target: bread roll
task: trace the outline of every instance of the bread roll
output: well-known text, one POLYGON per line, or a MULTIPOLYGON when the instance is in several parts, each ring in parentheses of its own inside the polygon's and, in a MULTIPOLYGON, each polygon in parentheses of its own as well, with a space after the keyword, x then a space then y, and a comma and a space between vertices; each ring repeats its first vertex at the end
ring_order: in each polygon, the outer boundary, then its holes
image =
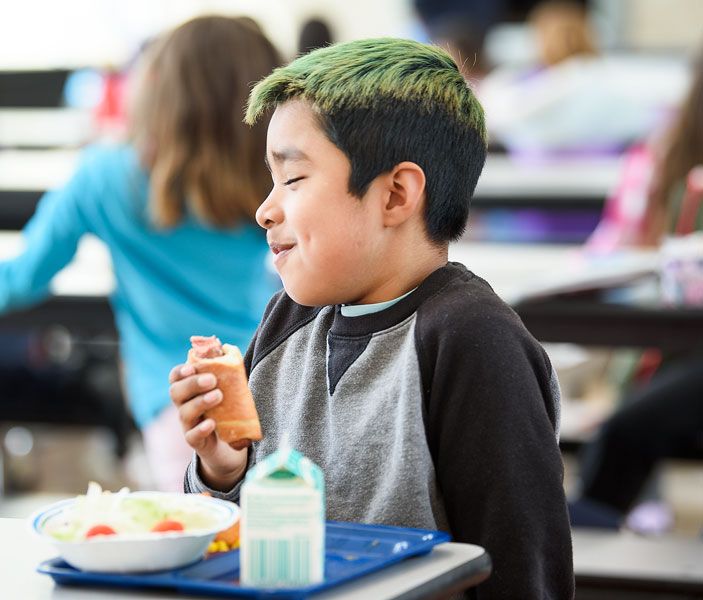
POLYGON ((196 366, 198 373, 213 373, 217 378, 217 386, 223 394, 222 401, 205 412, 206 418, 211 418, 215 421, 217 435, 235 449, 242 449, 249 446, 251 442, 262 439, 260 424, 253 397, 249 389, 242 356, 237 346, 223 344, 224 355, 212 358, 199 358, 191 348, 187 362, 196 366))

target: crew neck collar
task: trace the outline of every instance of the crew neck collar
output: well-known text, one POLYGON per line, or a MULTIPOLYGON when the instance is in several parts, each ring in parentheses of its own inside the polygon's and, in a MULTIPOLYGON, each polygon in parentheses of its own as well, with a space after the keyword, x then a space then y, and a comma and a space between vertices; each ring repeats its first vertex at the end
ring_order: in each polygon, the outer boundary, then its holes
POLYGON ((330 331, 331 335, 348 336, 362 336, 387 329, 403 321, 412 315, 425 300, 436 293, 454 278, 468 272, 463 264, 450 262, 431 273, 416 289, 400 298, 395 303, 381 311, 357 316, 343 316, 340 304, 334 307, 334 320, 330 331))
POLYGON ((357 317, 380 312, 395 304, 407 296, 414 292, 417 288, 413 288, 412 290, 396 298, 390 300, 377 303, 367 304, 359 304, 355 305, 351 304, 344 304, 340 306, 340 311, 343 317, 357 317))

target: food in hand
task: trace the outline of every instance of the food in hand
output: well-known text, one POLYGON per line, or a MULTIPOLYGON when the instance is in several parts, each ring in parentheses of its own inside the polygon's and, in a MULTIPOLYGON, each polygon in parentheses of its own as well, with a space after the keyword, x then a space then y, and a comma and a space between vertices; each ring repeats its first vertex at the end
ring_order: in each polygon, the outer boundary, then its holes
POLYGON ((221 402, 205 412, 205 417, 215 420, 217 436, 236 449, 243 449, 252 442, 262 439, 261 428, 253 397, 248 387, 247 378, 241 353, 237 347, 229 344, 222 344, 216 336, 191 336, 192 347, 189 352, 187 362, 196 366, 198 373, 213 373, 217 378, 217 385, 223 395, 221 402))

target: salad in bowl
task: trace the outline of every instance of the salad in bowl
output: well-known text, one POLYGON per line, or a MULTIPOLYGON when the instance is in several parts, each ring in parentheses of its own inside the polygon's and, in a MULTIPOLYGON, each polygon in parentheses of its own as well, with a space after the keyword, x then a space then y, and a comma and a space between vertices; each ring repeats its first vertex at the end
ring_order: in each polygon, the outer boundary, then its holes
POLYGON ((239 509, 235 504, 203 495, 156 492, 130 492, 126 487, 115 493, 103 491, 98 484, 91 482, 85 495, 55 503, 34 513, 30 519, 30 526, 34 532, 54 545, 62 558, 73 567, 86 571, 123 573, 130 572, 144 572, 175 568, 200 560, 218 533, 233 526, 239 520, 239 509))

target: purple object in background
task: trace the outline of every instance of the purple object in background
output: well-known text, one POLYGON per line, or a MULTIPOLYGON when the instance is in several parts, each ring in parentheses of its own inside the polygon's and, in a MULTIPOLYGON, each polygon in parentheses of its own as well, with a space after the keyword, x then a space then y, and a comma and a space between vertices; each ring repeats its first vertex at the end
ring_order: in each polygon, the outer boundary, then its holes
POLYGON ((674 523, 674 519, 673 510, 666 503, 658 501, 649 501, 638 505, 627 515, 626 522, 626 526, 631 530, 644 535, 661 535, 671 530, 674 523))
POLYGON ((531 242, 552 243, 583 243, 594 230, 600 219, 601 210, 599 208, 589 209, 480 209, 472 209, 467 236, 472 241, 523 243, 531 242))

